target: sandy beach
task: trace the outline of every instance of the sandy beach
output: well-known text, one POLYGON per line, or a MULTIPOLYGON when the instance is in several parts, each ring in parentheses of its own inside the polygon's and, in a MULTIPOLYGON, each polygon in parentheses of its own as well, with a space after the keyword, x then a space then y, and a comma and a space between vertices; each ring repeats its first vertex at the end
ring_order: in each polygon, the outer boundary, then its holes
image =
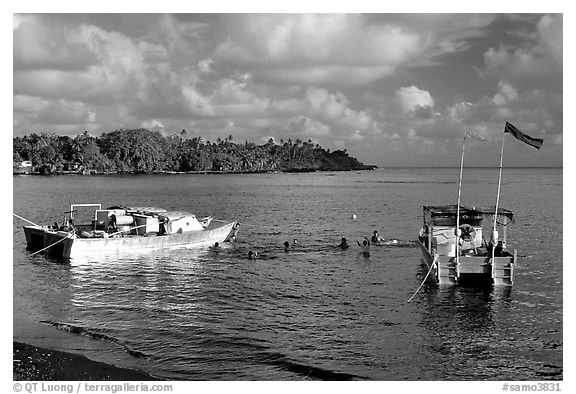
POLYGON ((122 368, 107 364, 93 361, 82 355, 69 353, 38 347, 17 342, 13 342, 13 381, 142 381, 161 380, 141 371, 122 368))

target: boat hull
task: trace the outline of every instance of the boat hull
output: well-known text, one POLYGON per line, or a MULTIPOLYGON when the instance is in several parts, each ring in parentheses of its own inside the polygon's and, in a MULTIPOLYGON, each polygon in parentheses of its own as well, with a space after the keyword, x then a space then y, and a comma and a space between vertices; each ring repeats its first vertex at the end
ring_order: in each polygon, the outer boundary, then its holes
POLYGON ((236 230, 236 221, 223 224, 211 225, 202 230, 162 235, 152 235, 148 236, 132 235, 110 238, 89 238, 69 237, 69 233, 62 231, 53 231, 45 227, 35 226, 24 226, 28 250, 37 251, 47 247, 45 253, 56 257, 68 259, 82 257, 89 257, 101 255, 119 255, 139 253, 145 253, 150 251, 170 249, 198 247, 212 245, 216 242, 223 243, 233 236, 236 230))
POLYGON ((496 257, 492 260, 491 256, 460 256, 457 263, 455 256, 437 255, 433 256, 422 242, 418 241, 426 265, 437 282, 442 285, 453 285, 466 283, 478 285, 485 284, 493 284, 496 286, 511 286, 513 283, 514 270, 517 256, 516 250, 512 256, 496 257), (435 267, 431 268, 434 262, 436 263, 435 267))

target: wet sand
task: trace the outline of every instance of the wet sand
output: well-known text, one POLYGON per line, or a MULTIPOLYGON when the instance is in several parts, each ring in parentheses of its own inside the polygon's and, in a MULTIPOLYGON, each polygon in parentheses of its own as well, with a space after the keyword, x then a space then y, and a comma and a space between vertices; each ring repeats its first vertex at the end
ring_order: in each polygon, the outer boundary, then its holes
POLYGON ((107 364, 93 361, 82 355, 69 353, 38 347, 17 342, 13 342, 13 381, 143 381, 160 380, 142 371, 121 368, 107 364))

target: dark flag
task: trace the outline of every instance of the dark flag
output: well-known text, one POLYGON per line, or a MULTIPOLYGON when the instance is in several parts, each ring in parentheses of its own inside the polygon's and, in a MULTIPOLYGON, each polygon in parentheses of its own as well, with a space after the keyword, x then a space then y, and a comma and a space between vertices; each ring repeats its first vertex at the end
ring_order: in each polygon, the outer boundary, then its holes
POLYGON ((515 138, 523 142, 536 148, 536 149, 540 149, 543 143, 543 139, 534 138, 526 134, 521 132, 520 130, 510 123, 506 122, 505 128, 504 132, 512 134, 515 138))

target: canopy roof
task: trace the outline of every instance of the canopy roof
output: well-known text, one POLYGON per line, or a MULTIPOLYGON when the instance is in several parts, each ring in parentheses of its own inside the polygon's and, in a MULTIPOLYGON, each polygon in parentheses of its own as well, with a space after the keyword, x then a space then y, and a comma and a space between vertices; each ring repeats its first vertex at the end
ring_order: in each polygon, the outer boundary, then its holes
MULTIPOLYGON (((456 216, 458 211, 458 207, 455 203, 450 205, 438 205, 424 206, 423 209, 425 222, 440 225, 454 225, 456 222, 456 216)), ((496 214, 495 208, 477 207, 472 207, 460 205, 459 215, 461 224, 467 223, 476 226, 481 225, 483 219, 488 216, 492 216, 496 214)), ((502 208, 498 208, 497 217, 508 219, 501 225, 506 225, 513 221, 514 217, 514 213, 512 211, 502 208)))
POLYGON ((195 215, 191 213, 183 211, 167 211, 165 212, 159 213, 158 217, 162 220, 167 217, 170 221, 173 221, 185 218, 195 218, 195 215))
POLYGON ((128 207, 121 205, 116 205, 114 206, 106 208, 109 209, 123 209, 129 212, 153 214, 156 213, 161 213, 166 212, 166 209, 157 207, 128 207))
MULTIPOLYGON (((449 205, 438 205, 424 206, 423 208, 425 212, 428 211, 433 216, 456 216, 458 207, 457 204, 453 204, 449 205)), ((477 207, 471 207, 460 205, 460 215, 495 215, 495 208, 477 207)), ((515 217, 513 212, 507 209, 502 208, 498 208, 498 216, 503 216, 511 220, 515 217)))

